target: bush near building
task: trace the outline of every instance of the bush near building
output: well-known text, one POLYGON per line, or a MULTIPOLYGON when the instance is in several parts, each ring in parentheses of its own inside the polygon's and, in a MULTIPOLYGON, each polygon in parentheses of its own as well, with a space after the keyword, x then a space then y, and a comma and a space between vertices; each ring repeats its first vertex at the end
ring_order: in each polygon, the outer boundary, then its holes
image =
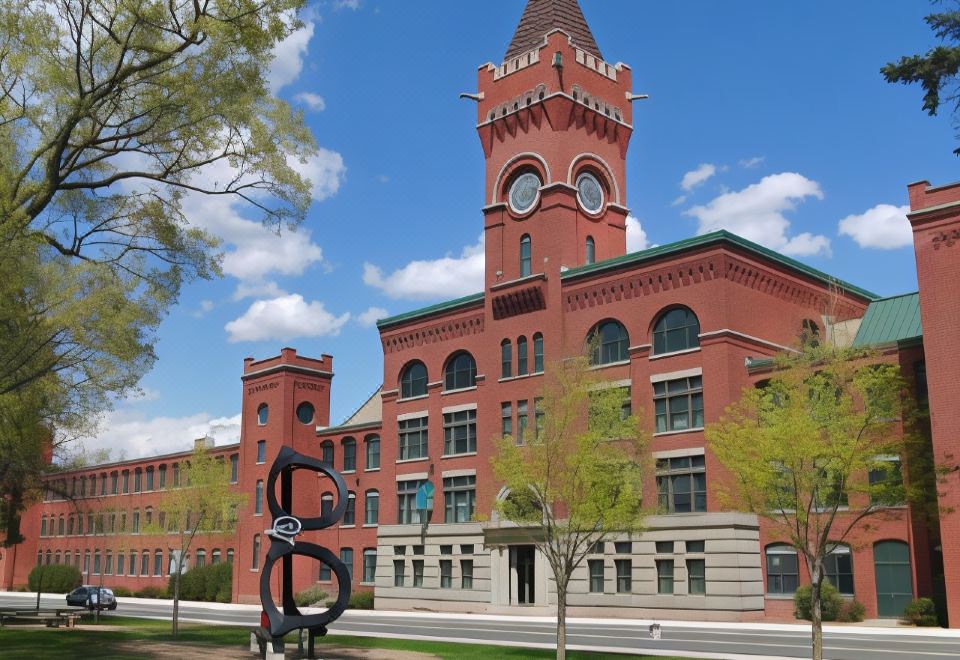
MULTIPOLYGON (((221 563, 192 569, 180 576, 180 598, 184 600, 227 603, 231 601, 232 579, 232 565, 228 563, 221 563)), ((174 586, 174 579, 171 575, 166 595, 173 598, 174 586)))
POLYGON ((302 607, 311 606, 315 604, 321 604, 325 602, 329 595, 328 593, 317 586, 312 586, 307 589, 299 592, 295 594, 294 599, 297 606, 302 607))
POLYGON ((48 593, 68 593, 82 584, 82 577, 80 572, 74 565, 58 564, 37 566, 31 571, 28 577, 28 584, 30 591, 42 591, 48 593))
MULTIPOLYGON (((822 621, 837 621, 844 601, 832 583, 825 581, 821 585, 820 591, 821 595, 822 621)), ((795 615, 797 619, 811 620, 812 614, 812 589, 810 584, 799 586, 794 594, 795 615)))
POLYGON ((932 599, 924 597, 914 599, 905 607, 903 617, 906 622, 923 627, 931 627, 940 625, 936 612, 936 608, 932 599))
POLYGON ((155 586, 147 586, 135 592, 133 596, 140 598, 145 598, 156 599, 167 598, 166 590, 155 586))

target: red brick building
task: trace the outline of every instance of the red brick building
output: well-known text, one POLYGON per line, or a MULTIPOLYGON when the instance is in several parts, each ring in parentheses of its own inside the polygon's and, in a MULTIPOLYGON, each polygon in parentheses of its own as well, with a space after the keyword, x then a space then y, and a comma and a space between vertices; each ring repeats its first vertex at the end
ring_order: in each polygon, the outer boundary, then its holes
MULTIPOLYGON (((308 536, 339 554, 352 571, 354 589, 374 589, 378 609, 549 613, 556 599, 544 560, 513 526, 496 520, 494 501, 506 495, 489 473, 494 438, 534 426, 545 364, 581 352, 594 333, 601 337, 593 368, 624 391, 625 402, 651 425, 656 466, 645 497, 661 505, 644 535, 607 541, 573 577, 570 613, 745 620, 791 616, 793 590, 805 579, 797 555, 753 515, 722 511, 713 487, 727 477, 704 443, 703 429, 747 388, 768 377, 770 355, 795 348, 802 333, 816 332, 839 343, 874 346, 901 368, 931 410, 934 455, 948 463, 960 452, 960 429, 944 411, 956 392, 958 366, 949 345, 960 317, 959 260, 949 258, 960 235, 960 187, 910 186, 921 293, 885 299, 724 231, 626 255, 626 154, 632 130, 631 68, 606 62, 575 0, 530 0, 502 63, 478 70, 477 128, 486 165, 484 220, 486 272, 483 292, 379 321, 383 356, 383 386, 339 427, 328 426, 333 358, 309 359, 288 348, 272 359, 244 362, 241 443, 213 450, 236 466, 234 480, 252 499, 234 535, 197 541, 191 562, 234 561, 234 599, 255 602, 265 545, 262 491, 271 460, 283 445, 329 460, 344 476, 351 496, 341 525, 308 536), (416 490, 427 481, 436 489, 434 513, 425 528, 414 505, 416 490), (926 377, 925 350, 936 356, 926 377)), ((102 466, 60 476, 86 494, 75 501, 93 522, 78 526, 72 501, 43 501, 24 515, 25 543, 0 557, 1 588, 19 585, 36 562, 72 561, 116 586, 165 585, 166 539, 138 535, 131 521, 146 514, 161 490, 172 485, 183 454, 102 466), (100 510, 115 510, 129 522, 97 522, 100 510)), ((916 595, 933 595, 949 605, 950 625, 960 625, 960 522, 950 513, 932 526, 903 506, 830 558, 827 575, 843 593, 864 603, 868 618, 895 616, 916 595)), ((295 510, 303 514, 334 504, 323 480, 297 475, 295 510)), ((295 586, 331 585, 329 573, 306 561, 295 566, 295 586)), ((960 489, 955 474, 948 476, 941 502, 960 510, 960 489)))

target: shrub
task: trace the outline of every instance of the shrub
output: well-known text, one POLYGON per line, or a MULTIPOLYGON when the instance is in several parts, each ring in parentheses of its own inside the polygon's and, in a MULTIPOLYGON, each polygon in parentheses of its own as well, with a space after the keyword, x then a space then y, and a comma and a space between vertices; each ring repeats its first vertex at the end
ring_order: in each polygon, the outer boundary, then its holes
POLYGON ((327 598, 329 594, 317 586, 312 586, 307 589, 297 593, 294 598, 297 605, 301 607, 311 606, 317 603, 324 602, 327 598))
MULTIPOLYGON (((843 601, 836 588, 825 579, 820 588, 821 602, 821 616, 823 621, 833 621, 837 620, 843 601)), ((810 585, 803 585, 796 590, 794 598, 795 617, 800 619, 811 620, 812 598, 810 585)))
POLYGON ((118 597, 129 597, 133 595, 132 591, 128 587, 118 586, 112 588, 114 595, 118 597))
POLYGON ((167 597, 165 590, 159 587, 153 586, 147 586, 135 592, 134 596, 141 598, 147 598, 158 599, 167 597))
POLYGON ((913 600, 904 608, 903 619, 908 622, 918 626, 926 627, 939 626, 939 621, 936 612, 936 608, 934 603, 930 598, 922 597, 913 600))
MULTIPOLYGON (((232 590, 232 565, 228 563, 221 563, 192 569, 180 575, 180 586, 179 597, 183 600, 214 602, 230 602, 232 590)), ((167 589, 167 595, 172 598, 174 590, 174 576, 170 577, 167 589)))
POLYGON ((27 585, 26 585, 20 584, 22 585, 17 585, 14 589, 15 592, 28 592, 29 590, 27 585))
POLYGON ((37 566, 31 571, 28 577, 28 584, 30 591, 41 591, 51 593, 68 593, 81 584, 81 573, 75 566, 63 564, 37 566))
POLYGON ((864 620, 865 612, 865 608, 863 604, 855 600, 845 601, 841 607, 837 620, 841 622, 860 622, 864 620))
POLYGON ((374 593, 370 591, 361 591, 352 593, 348 603, 348 608, 355 609, 374 609, 374 593))

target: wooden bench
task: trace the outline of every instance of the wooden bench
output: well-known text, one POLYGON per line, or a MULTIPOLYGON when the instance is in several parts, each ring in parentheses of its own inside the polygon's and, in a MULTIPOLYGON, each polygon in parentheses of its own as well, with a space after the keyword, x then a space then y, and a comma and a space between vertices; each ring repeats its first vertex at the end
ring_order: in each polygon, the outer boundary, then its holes
POLYGON ((72 610, 4 610, 0 611, 0 629, 7 623, 43 623, 48 627, 59 627, 63 625, 69 628, 75 627, 77 620, 81 618, 83 614, 72 610))

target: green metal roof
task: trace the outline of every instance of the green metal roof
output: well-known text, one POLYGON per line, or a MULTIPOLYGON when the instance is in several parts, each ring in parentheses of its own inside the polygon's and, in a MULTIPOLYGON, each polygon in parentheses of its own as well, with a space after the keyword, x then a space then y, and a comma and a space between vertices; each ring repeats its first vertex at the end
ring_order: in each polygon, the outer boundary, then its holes
POLYGON ((385 318, 377 321, 377 327, 381 329, 407 321, 441 312, 449 311, 461 307, 465 307, 483 301, 484 294, 481 292, 456 299, 440 303, 390 317, 385 318))
POLYGON ((919 303, 919 294, 915 292, 874 301, 869 306, 863 318, 853 343, 853 347, 864 347, 887 344, 922 337, 922 330, 919 303))
POLYGON ((778 263, 829 285, 842 287, 846 291, 870 300, 879 299, 878 295, 834 277, 725 230, 720 230, 691 238, 587 265, 569 269, 561 275, 564 280, 580 277, 626 266, 639 264, 681 252, 717 243, 729 243, 778 263))

